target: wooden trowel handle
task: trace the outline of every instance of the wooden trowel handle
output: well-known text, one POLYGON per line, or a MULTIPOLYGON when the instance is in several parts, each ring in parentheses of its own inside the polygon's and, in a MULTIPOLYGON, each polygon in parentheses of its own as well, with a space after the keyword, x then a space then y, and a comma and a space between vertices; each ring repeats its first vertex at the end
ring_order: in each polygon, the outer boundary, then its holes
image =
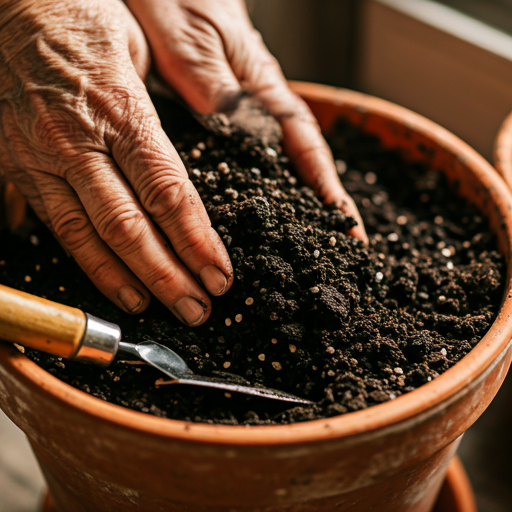
POLYGON ((66 358, 71 358, 78 352, 86 327, 86 315, 81 310, 60 304, 0 285, 0 339, 16 343, 66 358))

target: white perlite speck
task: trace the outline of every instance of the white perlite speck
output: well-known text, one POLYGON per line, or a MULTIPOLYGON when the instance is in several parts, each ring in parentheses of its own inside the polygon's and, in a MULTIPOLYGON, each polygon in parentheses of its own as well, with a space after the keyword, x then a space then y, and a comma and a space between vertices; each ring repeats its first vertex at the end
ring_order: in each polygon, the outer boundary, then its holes
POLYGON ((453 262, 450 261, 446 263, 448 264, 446 265, 449 270, 453 269, 454 267, 454 266, 453 262))
POLYGON ((441 351, 440 351, 443 356, 446 356, 447 354, 447 350, 444 348, 442 348, 441 351))
POLYGON ((375 276, 376 283, 377 282, 381 282, 384 276, 382 272, 377 272, 375 276))
POLYGON ((441 254, 445 257, 447 257, 447 258, 451 256, 451 252, 450 249, 446 248, 444 248, 441 250, 441 254))
POLYGON ((393 242, 397 242, 399 238, 398 234, 396 233, 390 233, 387 237, 388 241, 393 242))
POLYGON ((277 158, 277 153, 273 148, 269 147, 265 150, 267 154, 268 155, 275 158, 276 156, 277 158))
POLYGON ((320 290, 318 286, 313 286, 315 287, 311 287, 310 290, 311 293, 315 294, 319 293, 320 290))
POLYGON ((318 258, 320 256, 320 252, 319 250, 315 250, 313 253, 314 258, 318 258))
POLYGON ((333 237, 330 237, 329 242, 329 243, 333 248, 336 244, 336 239, 333 235, 333 237))
POLYGON ((394 367, 394 372, 399 375, 402 375, 404 373, 402 368, 398 367, 396 367, 395 369, 394 367))
POLYGON ((197 178, 201 177, 201 171, 198 169, 196 168, 192 170, 192 174, 194 174, 197 178))
POLYGON ((201 155, 201 151, 197 148, 193 148, 190 154, 192 158, 196 159, 200 157, 201 155))

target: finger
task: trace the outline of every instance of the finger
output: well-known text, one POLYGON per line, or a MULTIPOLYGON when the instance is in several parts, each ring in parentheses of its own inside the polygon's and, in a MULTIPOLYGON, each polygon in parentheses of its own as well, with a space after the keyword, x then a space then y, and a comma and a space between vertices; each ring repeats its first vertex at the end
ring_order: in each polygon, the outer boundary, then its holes
POLYGON ((122 2, 120 7, 122 7, 125 18, 125 24, 128 34, 128 47, 132 63, 139 77, 144 81, 146 80, 151 64, 151 57, 149 47, 146 38, 142 29, 137 21, 127 7, 122 2))
POLYGON ((261 100, 270 113, 279 120, 283 130, 283 144, 286 152, 301 178, 310 187, 327 203, 334 203, 347 214, 355 218, 358 224, 350 233, 367 243, 367 237, 362 220, 355 204, 343 187, 339 179, 331 152, 312 113, 303 100, 291 91, 278 64, 265 47, 258 33, 252 30, 251 36, 245 37, 245 58, 237 58, 233 63, 233 68, 238 79, 244 83, 249 91, 261 100))
POLYGON ((145 287, 122 261, 118 258, 98 235, 88 217, 74 191, 63 179, 42 173, 35 173, 35 183, 41 192, 40 197, 44 208, 47 225, 101 292, 119 307, 129 313, 135 314, 144 311, 150 303, 150 295, 145 287))
POLYGON ((199 113, 206 114, 228 110, 237 103, 241 92, 240 84, 234 74, 225 53, 224 42, 216 27, 209 19, 207 9, 223 10, 221 6, 206 4, 201 7, 201 13, 196 10, 193 1, 186 8, 178 2, 139 2, 135 0, 128 0, 128 4, 144 29, 150 43, 156 67, 163 79, 175 89, 186 102, 199 113))
POLYGON ((151 221, 140 205, 133 191, 123 178, 115 163, 108 156, 101 153, 95 153, 83 158, 80 166, 70 168, 66 174, 67 179, 78 195, 95 229, 102 239, 147 287, 151 292, 181 320, 189 325, 198 325, 206 320, 210 311, 210 302, 206 293, 164 242, 151 221))
POLYGON ((233 282, 233 272, 229 257, 216 231, 212 228, 210 220, 197 191, 191 182, 178 154, 163 131, 148 96, 144 94, 137 99, 130 115, 113 120, 114 127, 113 132, 107 139, 114 158, 132 187, 142 207, 166 234, 177 256, 212 295, 220 295, 226 292, 233 282))

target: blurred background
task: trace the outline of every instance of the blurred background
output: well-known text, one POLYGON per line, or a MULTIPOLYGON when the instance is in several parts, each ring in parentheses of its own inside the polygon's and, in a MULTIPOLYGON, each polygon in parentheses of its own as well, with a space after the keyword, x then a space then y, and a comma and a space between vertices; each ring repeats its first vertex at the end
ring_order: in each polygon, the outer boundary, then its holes
POLYGON ((491 160, 494 137, 503 119, 512 108, 512 0, 248 0, 248 6, 255 25, 260 30, 267 45, 280 62, 288 79, 306 80, 355 89, 382 97, 412 109, 443 125, 474 147, 487 158, 491 160))
MULTIPOLYGON (((417 111, 451 130, 491 161, 493 142, 502 121, 512 109, 512 0, 247 0, 250 15, 271 51, 277 57, 288 79, 305 80, 355 89, 382 97, 417 111)), ((509 461, 512 456, 512 378, 509 377, 488 410, 464 436, 459 452, 474 487, 480 512, 512 512, 512 472, 509 461)), ((0 411, 0 512, 36 512, 43 485, 42 478, 23 434, 0 411)))

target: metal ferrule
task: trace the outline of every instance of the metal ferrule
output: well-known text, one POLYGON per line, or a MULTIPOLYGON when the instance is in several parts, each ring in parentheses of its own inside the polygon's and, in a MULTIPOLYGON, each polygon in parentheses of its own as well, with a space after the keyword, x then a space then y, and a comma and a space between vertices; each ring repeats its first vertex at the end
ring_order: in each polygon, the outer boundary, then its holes
POLYGON ((87 322, 86 327, 79 350, 72 359, 79 361, 83 361, 106 367, 111 363, 117 353, 121 336, 121 329, 115 324, 105 321, 85 312, 87 322))

